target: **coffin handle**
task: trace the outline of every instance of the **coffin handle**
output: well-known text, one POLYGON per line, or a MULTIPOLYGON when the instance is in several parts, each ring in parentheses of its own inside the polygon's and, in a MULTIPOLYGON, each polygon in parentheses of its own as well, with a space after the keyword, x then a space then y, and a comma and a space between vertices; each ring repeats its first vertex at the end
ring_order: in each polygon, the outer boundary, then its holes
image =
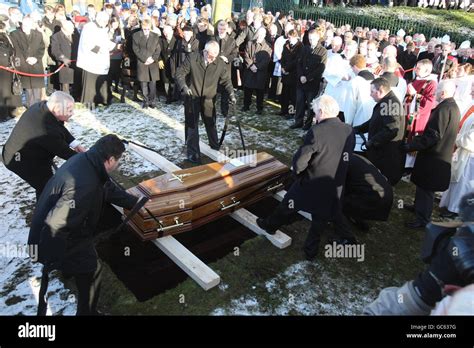
POLYGON ((231 197, 231 200, 233 203, 227 206, 223 203, 225 202, 223 201, 220 202, 221 206, 221 211, 231 208, 238 205, 239 203, 240 205, 240 201, 235 201, 235 197, 231 197))
POLYGON ((273 186, 271 186, 267 188, 267 191, 271 191, 281 187, 283 186, 283 183, 279 183, 273 186))
POLYGON ((163 226, 163 221, 160 221, 160 226, 157 230, 158 232, 162 232, 175 228, 179 227, 184 225, 185 224, 181 222, 180 224, 179 219, 179 217, 175 217, 174 219, 175 223, 174 225, 167 226, 163 226))

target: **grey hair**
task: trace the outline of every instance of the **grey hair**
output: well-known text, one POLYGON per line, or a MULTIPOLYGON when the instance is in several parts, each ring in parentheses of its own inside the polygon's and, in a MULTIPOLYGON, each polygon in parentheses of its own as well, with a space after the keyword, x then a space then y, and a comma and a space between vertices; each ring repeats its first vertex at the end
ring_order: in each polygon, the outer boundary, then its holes
POLYGON ((319 97, 312 100, 312 107, 316 108, 321 110, 321 111, 325 117, 337 117, 340 111, 339 105, 338 104, 336 100, 332 97, 328 95, 323 95, 319 97))

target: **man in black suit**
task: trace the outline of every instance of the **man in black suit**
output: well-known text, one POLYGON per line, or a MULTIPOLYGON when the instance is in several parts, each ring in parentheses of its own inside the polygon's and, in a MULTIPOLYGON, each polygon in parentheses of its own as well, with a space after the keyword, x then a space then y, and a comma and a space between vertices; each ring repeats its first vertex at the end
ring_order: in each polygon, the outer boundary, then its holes
POLYGON ((352 244, 357 243, 349 228, 346 220, 342 213, 342 205, 341 201, 350 160, 355 144, 355 137, 352 127, 340 121, 337 117, 339 110, 337 102, 331 97, 327 95, 323 95, 315 100, 312 105, 315 115, 316 122, 305 136, 304 143, 293 157, 293 173, 296 177, 295 181, 288 191, 283 200, 269 217, 257 219, 257 224, 269 234, 274 234, 279 227, 290 222, 293 216, 300 210, 311 213, 312 217, 311 227, 305 242, 304 251, 307 259, 313 259, 318 253, 321 234, 325 229, 329 221, 334 222, 336 235, 330 242, 335 242, 341 244, 352 244))
MULTIPOLYGON (((327 50, 319 43, 320 39, 319 33, 314 29, 309 32, 309 35, 310 46, 305 46, 301 51, 297 66, 297 82, 295 123, 289 128, 303 128, 307 130, 311 127, 312 121, 312 116, 307 117, 306 122, 305 121, 305 113, 306 107, 318 94, 323 72, 324 72, 327 59, 327 50)), ((311 115, 311 108, 308 106, 308 113, 311 115)))
POLYGON ((229 101, 235 105, 236 101, 230 76, 227 69, 226 64, 219 56, 220 52, 219 45, 216 41, 209 41, 205 46, 203 52, 196 52, 189 55, 183 63, 178 67, 175 78, 177 86, 181 90, 185 97, 185 133, 187 149, 187 159, 193 163, 200 163, 199 131, 198 129, 200 113, 205 125, 210 147, 214 149, 219 149, 216 125, 215 123, 216 117, 215 105, 217 89, 219 84, 223 86, 229 95, 229 101))
POLYGON ((33 105, 24 113, 15 126, 3 149, 2 158, 6 167, 30 184, 35 190, 38 198, 49 179, 53 176, 52 167, 55 155, 66 160, 78 152, 86 151, 64 126, 74 112, 74 99, 66 93, 57 91, 50 96, 47 102, 43 101, 33 105))
POLYGON ((144 98, 142 106, 144 108, 148 107, 155 108, 156 88, 156 83, 160 78, 159 67, 157 63, 160 58, 161 48, 159 35, 151 31, 151 21, 145 18, 142 22, 142 30, 137 32, 133 36, 133 50, 137 58, 137 78, 141 85, 144 98))
POLYGON ((405 161, 405 155, 400 148, 404 137, 405 127, 405 119, 403 109, 399 100, 395 94, 391 89, 389 82, 384 78, 379 78, 372 81, 371 86, 371 96, 378 103, 374 106, 372 117, 366 122, 354 128, 358 134, 368 133, 368 140, 365 145, 367 149, 367 157, 381 172, 385 176, 392 186, 396 185, 401 178, 403 173, 405 161))
MULTIPOLYGON (((234 39, 227 33, 228 27, 228 23, 224 20, 220 20, 217 24, 217 33, 215 37, 215 41, 219 44, 220 50, 220 54, 219 58, 225 62, 227 72, 230 78, 231 76, 231 64, 239 55, 239 51, 234 39)), ((224 117, 227 117, 229 109, 229 96, 226 90, 223 86, 219 86, 219 91, 221 94, 221 111, 224 117)))
POLYGON ((174 69, 172 68, 173 60, 172 58, 175 53, 178 41, 175 37, 172 29, 169 25, 165 25, 162 30, 163 34, 160 41, 161 49, 161 55, 160 59, 158 63, 161 75, 160 77, 163 84, 166 96, 166 104, 170 103, 176 100, 175 85, 175 80, 173 75, 174 69))
POLYGON ((416 186, 414 209, 416 216, 416 220, 405 225, 410 228, 424 228, 431 218, 434 196, 434 192, 447 190, 450 185, 452 156, 461 115, 458 107, 453 97, 456 89, 455 83, 451 80, 445 80, 440 83, 437 90, 436 98, 439 103, 432 111, 424 132, 421 136, 414 137, 411 142, 402 146, 405 151, 409 152, 414 151, 418 151, 411 177, 411 180, 416 186))

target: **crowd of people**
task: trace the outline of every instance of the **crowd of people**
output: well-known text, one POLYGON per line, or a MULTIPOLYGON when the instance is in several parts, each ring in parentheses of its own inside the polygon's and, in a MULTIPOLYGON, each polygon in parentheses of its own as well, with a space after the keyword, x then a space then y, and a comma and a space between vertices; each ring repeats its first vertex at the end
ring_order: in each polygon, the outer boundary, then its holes
MULTIPOLYGON (((348 221, 363 229, 369 228, 365 220, 386 220, 392 208, 393 188, 407 174, 416 187, 413 205, 405 203, 403 207, 413 213, 413 220, 406 223, 408 229, 429 228, 437 191, 442 193, 440 204, 445 217, 455 217, 467 203, 464 195, 474 191, 474 86, 473 53, 469 39, 457 45, 447 36, 427 39, 423 33, 408 33, 401 29, 394 33, 381 29, 333 25, 322 18, 316 21, 292 18, 289 14, 265 12, 262 8, 250 9, 242 18, 236 14, 229 18, 212 18, 211 5, 197 4, 192 0, 174 1, 150 0, 146 3, 117 2, 105 4, 103 8, 75 6, 71 14, 66 14, 64 6, 44 7, 44 18, 36 12, 24 13, 14 6, 0 16, 0 65, 10 70, 0 69, 0 93, 2 114, 13 116, 23 102, 27 108, 3 149, 3 163, 36 189, 39 207, 34 217, 33 241, 43 232, 54 241, 54 231, 43 231, 44 218, 51 207, 54 185, 74 185, 66 177, 77 175, 82 161, 100 169, 94 185, 104 184, 124 151, 118 139, 111 137, 101 140, 89 151, 82 147, 62 124, 71 117, 75 100, 91 107, 111 104, 114 91, 120 93, 120 103, 129 95, 144 108, 157 108, 160 95, 169 103, 184 103, 187 157, 190 162, 200 163, 198 123, 201 115, 211 148, 219 149, 216 126, 216 96, 220 95, 220 113, 227 118, 230 105, 237 104, 237 96, 243 95, 242 112, 253 112, 252 97, 255 93, 255 113, 261 117, 277 117, 294 121, 290 128, 308 131, 293 159, 294 182, 284 199, 271 215, 256 221, 270 235, 300 210, 312 213, 312 222, 304 248, 306 258, 314 259, 318 253, 321 235, 330 221, 336 226, 332 242, 341 245, 357 244, 348 221), (55 156, 71 160, 53 177, 52 161, 55 156), (265 106, 267 100, 281 105, 278 114, 271 115, 265 106)), ((94 313, 98 290, 95 281, 98 270, 96 254, 77 274, 87 275, 76 279, 82 290, 81 313, 94 313)), ((428 276, 402 290, 425 305, 416 308, 432 308, 442 297, 442 293, 428 276)), ((384 294, 388 308, 374 304, 366 313, 387 314, 397 312, 384 294)), ((137 200, 122 193, 113 201, 132 209, 137 200)), ((56 219, 64 222, 67 209, 59 211, 56 219)), ((457 277, 457 284, 466 285, 466 278, 457 277)), ((85 255, 94 255, 94 250, 85 248, 85 255)), ((96 215, 87 228, 93 231, 96 215)), ((81 216, 74 215, 74 223, 80 223, 81 216)), ((449 237, 455 238, 456 231, 450 231, 449 237)))

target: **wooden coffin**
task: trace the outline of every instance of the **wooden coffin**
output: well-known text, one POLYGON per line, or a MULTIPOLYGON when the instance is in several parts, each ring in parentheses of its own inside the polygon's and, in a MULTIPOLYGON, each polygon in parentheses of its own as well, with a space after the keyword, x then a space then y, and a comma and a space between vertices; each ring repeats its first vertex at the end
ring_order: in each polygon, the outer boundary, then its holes
MULTIPOLYGON (((216 162, 168 173, 149 180, 144 181, 137 186, 131 188, 127 191, 135 195, 144 195, 150 199, 142 209, 127 223, 144 241, 191 230, 231 213, 235 210, 256 202, 282 189, 289 174, 289 168, 264 151, 252 156, 248 156, 225 162, 216 162)), ((125 214, 130 213, 125 210, 125 214)))

